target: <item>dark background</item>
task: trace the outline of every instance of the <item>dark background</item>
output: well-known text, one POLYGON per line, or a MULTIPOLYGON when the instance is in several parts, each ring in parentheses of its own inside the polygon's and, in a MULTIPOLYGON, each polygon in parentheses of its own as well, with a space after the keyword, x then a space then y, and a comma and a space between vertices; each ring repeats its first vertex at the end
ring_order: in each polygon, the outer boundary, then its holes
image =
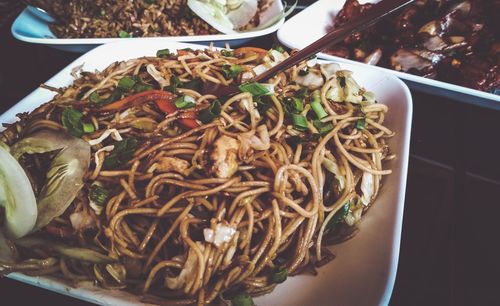
MULTIPOLYGON (((500 214, 500 111, 487 109, 448 99, 412 91, 414 106, 411 142, 411 150, 399 264, 395 285, 390 305, 500 305, 500 250, 499 246, 500 214)), ((15 1, 0 1, 0 113, 5 111, 80 55, 29 44, 15 40, 10 33, 11 23, 23 6, 15 1)), ((1 304, 30 305, 90 305, 83 302, 4 278, 0 280, 1 304)), ((273 34, 252 42, 248 45, 270 46, 276 39, 273 34)), ((298 1, 303 6, 313 1, 298 1)))

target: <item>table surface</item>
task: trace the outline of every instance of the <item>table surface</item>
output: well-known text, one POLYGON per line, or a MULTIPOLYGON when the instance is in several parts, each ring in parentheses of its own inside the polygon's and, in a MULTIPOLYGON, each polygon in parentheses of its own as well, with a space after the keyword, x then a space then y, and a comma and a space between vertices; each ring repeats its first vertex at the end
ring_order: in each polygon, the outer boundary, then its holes
MULTIPOLYGON (((500 228, 495 216, 500 215, 500 144, 498 136, 500 132, 500 112, 465 104, 452 100, 412 91, 414 106, 414 113, 412 125, 411 149, 399 264, 395 285, 390 305, 500 305, 500 295, 496 293, 500 286, 500 251, 497 234, 500 228)), ((16 13, 22 9, 21 4, 16 4, 7 11, 0 0, 0 114, 6 110, 80 55, 19 42, 10 35, 10 26, 16 13)), ((80 305, 90 304, 4 278, 0 282, 3 301, 16 301, 16 305, 80 305)), ((253 41, 249 44, 270 46, 276 39, 274 34, 253 41)), ((313 1, 300 1, 300 4, 307 4, 313 1)))

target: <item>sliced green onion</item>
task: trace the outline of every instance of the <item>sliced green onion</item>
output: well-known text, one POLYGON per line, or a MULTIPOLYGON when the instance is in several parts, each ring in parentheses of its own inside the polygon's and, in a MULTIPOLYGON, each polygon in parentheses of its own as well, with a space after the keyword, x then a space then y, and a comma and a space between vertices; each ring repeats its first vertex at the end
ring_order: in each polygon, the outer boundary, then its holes
POLYGON ((162 49, 157 51, 156 56, 157 57, 162 58, 164 57, 168 57, 171 53, 169 49, 168 48, 166 49, 162 49))
POLYGON ((89 197, 92 201, 101 206, 103 206, 106 202, 109 197, 109 191, 103 187, 96 184, 93 184, 90 188, 89 193, 89 197))
POLYGON ((281 53, 284 53, 285 51, 285 50, 281 45, 276 43, 277 44, 273 44, 272 49, 273 49, 281 53))
POLYGON ((231 306, 255 306, 251 296, 246 293, 245 293, 235 296, 231 301, 231 306))
POLYGON ((300 89, 294 94, 295 96, 296 97, 300 99, 305 99, 308 95, 309 97, 309 89, 305 87, 304 87, 300 89))
POLYGON ((341 223, 345 219, 349 212, 349 202, 348 202, 341 208, 336 212, 332 218, 325 227, 325 233, 326 231, 327 230, 334 229, 337 224, 341 223))
POLYGON ((81 137, 86 132, 84 131, 83 114, 77 110, 73 108, 67 108, 63 111, 61 121, 63 125, 70 134, 77 137, 81 137))
POLYGON ((115 169, 120 167, 126 164, 132 157, 138 146, 138 140, 134 138, 128 138, 118 142, 114 144, 114 148, 111 152, 109 156, 106 157, 103 163, 104 169, 115 169))
POLYGON ((184 109, 193 107, 197 104, 195 104, 195 100, 193 97, 185 95, 180 97, 175 100, 175 106, 179 109, 184 109))
POLYGON ((234 51, 226 49, 224 49, 220 51, 221 55, 227 57, 234 57, 234 51))
POLYGON ((286 97, 284 98, 285 108, 286 112, 290 114, 295 113, 297 114, 303 111, 304 109, 304 105, 302 100, 298 98, 294 97, 286 97))
POLYGON ((254 99, 254 103, 255 101, 257 105, 257 109, 260 114, 265 114, 267 111, 272 105, 272 101, 269 96, 260 96, 262 97, 257 97, 254 99))
POLYGON ((196 78, 192 80, 183 84, 181 84, 179 85, 183 88, 190 89, 195 91, 200 92, 202 88, 202 82, 200 78, 196 78))
POLYGON ((136 83, 137 83, 135 79, 127 76, 124 77, 119 80, 117 87, 124 90, 128 91, 132 89, 136 83))
POLYGON ((319 120, 320 119, 321 119, 327 116, 328 116, 328 114, 324 109, 321 103, 320 91, 319 90, 315 90, 312 95, 314 97, 313 98, 310 104, 311 104, 311 107, 315 113, 319 120))
POLYGON ((315 54, 310 56, 306 59, 309 60, 316 59, 317 57, 315 54))
POLYGON ((133 35, 123 30, 121 30, 118 32, 118 36, 121 38, 131 38, 132 36, 133 35))
POLYGON ((83 132, 86 133, 93 133, 95 130, 94 125, 90 123, 83 123, 82 128, 83 128, 83 132))
POLYGON ((318 131, 321 135, 324 135, 328 133, 334 129, 334 127, 332 123, 330 122, 322 122, 319 120, 315 120, 314 119, 313 124, 318 131))
POLYGON ((223 65, 222 67, 222 71, 225 77, 229 79, 237 77, 242 71, 242 70, 241 66, 237 65, 223 65))
POLYGON ((149 84, 145 83, 138 83, 134 86, 133 90, 137 93, 153 89, 153 86, 149 84))
POLYGON ((279 283, 283 283, 287 278, 288 274, 288 270, 285 268, 280 268, 276 270, 275 270, 273 274, 271 276, 271 282, 274 283, 278 284, 279 283))
POLYGON ((105 16, 106 15, 106 11, 105 10, 101 8, 100 13, 101 16, 105 16))
POLYGON ((199 112, 199 113, 198 117, 201 122, 205 124, 209 123, 219 116, 221 112, 221 105, 219 101, 215 99, 209 107, 199 112))
POLYGON ((358 119, 356 122, 356 129, 361 130, 365 128, 366 124, 366 123, 365 119, 358 119))
POLYGON ((308 126, 306 117, 302 115, 298 114, 292 114, 292 118, 293 124, 295 129, 300 130, 307 130, 308 126))
POLYGON ((272 84, 263 84, 255 82, 250 82, 252 83, 245 83, 239 86, 239 89, 243 92, 247 92, 255 96, 269 95, 274 93, 274 90, 272 84))
POLYGON ((93 91, 89 97, 89 100, 94 103, 98 103, 102 100, 101 99, 97 91, 93 91))
POLYGON ((170 85, 166 87, 165 86, 165 90, 170 91, 168 92, 176 93, 177 92, 177 88, 182 84, 178 77, 174 75, 172 75, 170 79, 170 85))

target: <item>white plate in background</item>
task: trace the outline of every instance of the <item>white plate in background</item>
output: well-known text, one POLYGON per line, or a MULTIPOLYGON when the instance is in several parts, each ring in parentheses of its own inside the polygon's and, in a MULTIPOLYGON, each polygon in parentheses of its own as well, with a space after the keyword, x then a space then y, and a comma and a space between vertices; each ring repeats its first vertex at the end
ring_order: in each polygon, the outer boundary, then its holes
MULTIPOLYGON (((116 38, 57 38, 52 32, 49 27, 50 21, 44 14, 39 12, 34 8, 29 6, 23 10, 13 23, 11 28, 11 32, 16 39, 30 43, 46 45, 60 50, 81 53, 87 52, 99 45, 107 43, 125 40, 130 40, 139 43, 151 39, 158 39, 158 37, 116 38)), ((226 43, 233 47, 241 45, 255 38, 269 34, 277 31, 284 22, 285 18, 283 16, 279 21, 268 27, 258 30, 229 34, 200 35, 188 36, 168 36, 160 37, 166 42, 194 42, 207 45, 211 43, 220 47, 224 47, 226 43)), ((283 4, 280 0, 276 0, 276 4, 271 10, 264 13, 261 22, 263 25, 280 13, 283 8, 283 4)))
MULTIPOLYGON (((325 35, 329 26, 333 25, 333 20, 344 4, 346 0, 319 0, 294 16, 285 22, 283 26, 279 29, 277 34, 279 41, 287 47, 301 49, 325 35)), ((413 89, 424 92, 457 100, 468 103, 500 110, 500 95, 497 95, 441 81, 439 81, 389 69, 375 66, 378 70, 390 73, 402 79, 413 89)), ((337 57, 324 53, 319 53, 318 56, 324 59, 332 60, 343 63, 354 63, 355 61, 337 57)), ((361 0, 360 3, 379 2, 376 0, 361 0)))
MULTIPOLYGON (((341 63, 343 68, 353 71, 355 79, 363 86, 374 92, 379 102, 389 106, 389 112, 386 116, 386 125, 397 133, 389 142, 392 151, 398 157, 385 166, 394 170, 392 174, 384 178, 378 198, 362 220, 360 226, 360 231, 353 239, 330 248, 336 255, 336 259, 318 270, 318 276, 300 275, 289 278, 271 293, 254 299, 256 305, 275 306, 299 306, 312 305, 319 306, 352 305, 361 306, 388 305, 396 275, 399 252, 408 163, 412 108, 412 99, 407 86, 393 75, 380 71, 369 66, 356 63, 341 63)), ((98 47, 83 55, 45 83, 51 86, 60 87, 71 85, 73 79, 70 74, 73 68, 82 65, 84 70, 93 71, 97 69, 101 70, 114 62, 144 56, 154 56, 158 49, 206 48, 205 46, 177 43, 168 43, 160 39, 150 39, 137 44, 133 41, 123 41, 98 47)), ((16 273, 7 276, 17 280, 91 302, 106 305, 140 305, 139 297, 123 291, 109 290, 93 287, 76 288, 68 282, 47 277, 31 277, 16 273)), ((17 113, 30 111, 53 98, 54 93, 44 89, 38 88, 6 112, 0 116, 0 123, 10 123, 15 121, 17 113)))

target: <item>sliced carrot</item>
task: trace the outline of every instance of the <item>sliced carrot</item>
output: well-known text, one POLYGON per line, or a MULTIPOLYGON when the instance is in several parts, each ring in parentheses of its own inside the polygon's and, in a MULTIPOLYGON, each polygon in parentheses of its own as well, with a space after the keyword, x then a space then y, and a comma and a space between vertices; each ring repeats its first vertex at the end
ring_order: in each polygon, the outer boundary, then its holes
MULTIPOLYGON (((199 125, 195 119, 196 119, 196 113, 194 112, 189 111, 182 114, 185 118, 181 118, 179 119, 179 123, 188 128, 195 128, 199 126, 199 125)), ((167 114, 175 112, 177 109, 171 100, 157 99, 159 100, 155 100, 155 102, 158 108, 162 111, 167 114)))
POLYGON ((173 101, 177 96, 174 94, 166 91, 158 90, 148 90, 131 96, 129 96, 117 101, 99 108, 99 111, 103 112, 112 111, 117 111, 133 106, 139 105, 144 103, 148 101, 155 101, 159 99, 165 99, 163 100, 173 101))
MULTIPOLYGON (((102 107, 98 109, 99 112, 118 111, 127 108, 145 103, 152 100, 162 112, 169 114, 178 111, 173 102, 178 96, 170 92, 159 90, 149 90, 130 96, 129 96, 102 107)), ((196 120, 196 112, 187 112, 182 115, 188 118, 182 118, 178 120, 182 125, 188 128, 194 128, 199 126, 196 120)))

